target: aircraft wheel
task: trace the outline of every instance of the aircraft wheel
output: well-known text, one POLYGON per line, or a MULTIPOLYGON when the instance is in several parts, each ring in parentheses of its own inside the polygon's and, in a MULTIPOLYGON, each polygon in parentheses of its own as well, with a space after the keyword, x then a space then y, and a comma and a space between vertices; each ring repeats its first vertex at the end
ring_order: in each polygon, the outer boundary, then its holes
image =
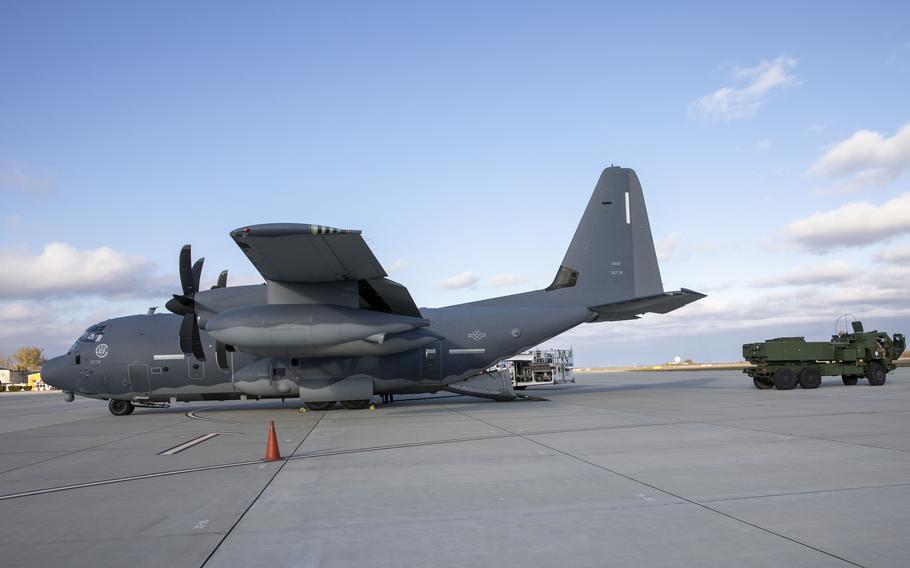
POLYGON ((785 367, 777 370, 773 373, 772 380, 774 386, 781 390, 793 390, 797 385, 798 381, 795 375, 791 369, 785 367))
POLYGON ((756 388, 763 390, 770 389, 774 386, 772 381, 770 379, 762 377, 753 377, 753 382, 756 388))
POLYGON ((851 386, 856 385, 858 382, 858 377, 854 376, 844 375, 842 377, 842 381, 844 385, 851 386))
POLYGON ((112 400, 109 401, 109 411, 116 416, 121 416, 130 415, 133 411, 135 407, 130 401, 122 400, 112 400))
POLYGON ((326 401, 324 402, 304 402, 304 407, 309 410, 316 411, 326 411, 332 409, 335 405, 337 401, 326 401))
POLYGON ((342 406, 347 409, 352 410, 361 409, 365 409, 370 406, 371 400, 369 399, 364 399, 362 400, 353 400, 341 401, 342 406))
POLYGON ((874 362, 869 362, 866 367, 866 377, 868 380, 870 385, 876 386, 880 386, 884 384, 886 380, 886 372, 884 368, 880 363, 874 362))
POLYGON ((805 367, 799 372, 798 381, 800 386, 805 389, 815 389, 821 384, 821 376, 817 367, 805 367))

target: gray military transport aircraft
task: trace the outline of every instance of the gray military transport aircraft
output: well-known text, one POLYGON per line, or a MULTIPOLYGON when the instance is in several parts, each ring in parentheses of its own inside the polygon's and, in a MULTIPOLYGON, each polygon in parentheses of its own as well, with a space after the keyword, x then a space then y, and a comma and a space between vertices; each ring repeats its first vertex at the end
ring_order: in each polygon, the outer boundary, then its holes
POLYGON ((229 234, 265 279, 265 284, 228 287, 226 270, 210 290, 199 289, 203 258, 191 263, 190 245, 183 246, 178 260, 182 291, 165 305, 175 315, 150 313, 106 320, 88 328, 65 355, 51 359, 42 369, 43 380, 64 391, 67 402, 76 395, 108 400, 113 415, 130 415, 136 406, 158 407, 181 401, 298 397, 306 409, 327 410, 339 401, 347 409, 365 408, 375 394, 433 393, 441 390, 499 400, 516 399, 509 380, 490 366, 583 323, 636 319, 642 313, 668 313, 705 296, 687 289, 664 293, 641 185, 634 170, 611 166, 603 171, 552 284, 545 289, 440 308, 418 308, 405 287, 389 279, 358 231, 316 225, 283 223, 255 225, 234 230, 229 234))

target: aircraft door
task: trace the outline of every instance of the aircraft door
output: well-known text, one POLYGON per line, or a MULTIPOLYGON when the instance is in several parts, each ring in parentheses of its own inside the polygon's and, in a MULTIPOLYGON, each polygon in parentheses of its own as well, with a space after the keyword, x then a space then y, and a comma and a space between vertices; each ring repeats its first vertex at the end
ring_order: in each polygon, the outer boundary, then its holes
POLYGON ((421 382, 429 382, 434 383, 440 381, 443 375, 443 356, 442 341, 438 341, 422 347, 420 352, 421 362, 421 382))
POLYGON ((134 394, 144 395, 148 395, 150 388, 148 365, 144 364, 128 364, 128 373, 131 389, 134 394))

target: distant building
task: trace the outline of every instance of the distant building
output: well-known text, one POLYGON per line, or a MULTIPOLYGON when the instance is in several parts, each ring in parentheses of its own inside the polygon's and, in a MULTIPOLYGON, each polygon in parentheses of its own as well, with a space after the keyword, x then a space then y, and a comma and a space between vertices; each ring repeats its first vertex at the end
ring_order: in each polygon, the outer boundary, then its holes
POLYGON ((29 373, 27 377, 28 385, 32 387, 33 390, 42 390, 49 389, 48 385, 46 385, 42 379, 40 372, 33 373, 29 373))
POLYGON ((0 384, 27 384, 28 380, 28 371, 21 371, 4 368, 0 368, 0 384))

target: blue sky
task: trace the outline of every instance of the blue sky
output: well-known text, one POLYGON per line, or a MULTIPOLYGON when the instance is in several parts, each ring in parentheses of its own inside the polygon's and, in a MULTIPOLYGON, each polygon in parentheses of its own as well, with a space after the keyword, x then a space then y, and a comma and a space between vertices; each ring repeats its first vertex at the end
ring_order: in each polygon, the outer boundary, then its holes
POLYGON ((0 264, 0 354, 31 343, 57 354, 86 326, 104 317, 140 312, 177 290, 176 259, 181 244, 191 242, 210 279, 227 267, 234 283, 257 282, 257 274, 226 234, 235 227, 260 222, 309 222, 363 230, 376 255, 422 306, 439 306, 546 286, 554 274, 601 169, 613 163, 635 168, 642 180, 667 290, 683 286, 711 294, 709 298, 678 312, 627 323, 586 325, 554 341, 575 346, 580 365, 661 362, 677 355, 704 360, 736 360, 741 342, 784 334, 827 335, 845 310, 863 316, 872 327, 909 331, 910 193, 910 103, 910 7, 905 3, 764 4, 743 8, 724 3, 324 3, 64 3, 7 1, 0 5, 0 57, 5 79, 0 94, 0 264))

